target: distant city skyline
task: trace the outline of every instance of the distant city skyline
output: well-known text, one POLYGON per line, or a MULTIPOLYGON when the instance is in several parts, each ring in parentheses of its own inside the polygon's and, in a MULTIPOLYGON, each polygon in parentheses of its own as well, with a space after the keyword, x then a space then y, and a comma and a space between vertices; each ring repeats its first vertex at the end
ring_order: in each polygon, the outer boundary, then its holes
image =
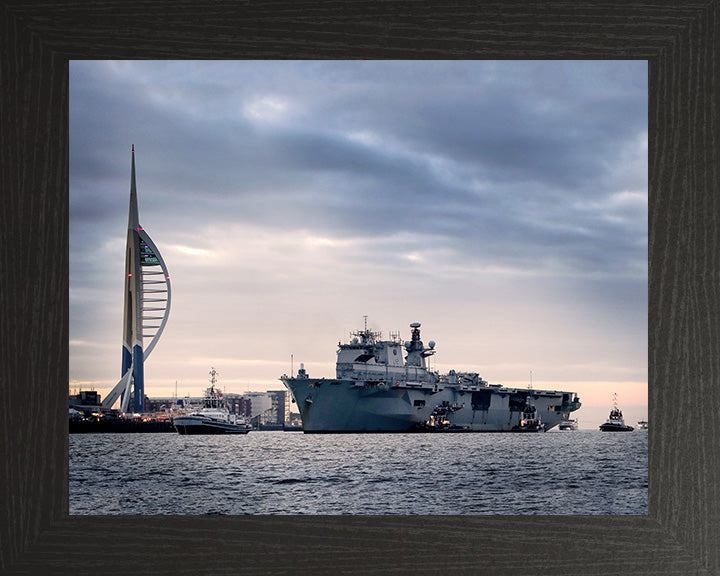
POLYGON ((333 376, 336 344, 361 327, 366 314, 369 328, 409 338, 409 323, 422 322, 422 339, 437 341, 432 368, 477 371, 489 382, 527 387, 532 370, 533 387, 577 391, 584 405, 575 415, 588 427, 607 416, 614 391, 629 423, 647 416, 647 62, 315 61, 73 61, 70 67, 70 388, 94 388, 104 395, 120 379, 121 361, 124 252, 129 197, 131 145, 135 145, 140 222, 164 256, 171 278, 174 300, 165 332, 145 364, 145 392, 150 397, 172 396, 199 395, 207 385, 210 366, 218 369, 220 385, 235 393, 284 389, 278 377, 303 363, 311 376, 333 376))

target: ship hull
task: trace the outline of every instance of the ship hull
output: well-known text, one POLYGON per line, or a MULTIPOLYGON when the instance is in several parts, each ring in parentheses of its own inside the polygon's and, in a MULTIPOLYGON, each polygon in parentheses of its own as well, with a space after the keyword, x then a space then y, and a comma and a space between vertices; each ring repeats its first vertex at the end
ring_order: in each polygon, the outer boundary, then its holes
POLYGON ((559 424, 570 412, 579 408, 580 403, 571 401, 572 394, 568 392, 490 387, 473 388, 467 387, 413 383, 332 379, 280 378, 292 394, 300 412, 304 433, 427 432, 517 432, 528 395, 537 409, 544 429, 547 430, 559 424), (428 425, 434 410, 443 406, 452 407, 442 430, 428 425))
POLYGON ((212 419, 188 416, 181 417, 177 417, 173 420, 173 424, 177 432, 181 435, 196 435, 219 434, 247 434, 251 428, 247 426, 212 420, 212 419))
POLYGON ((607 423, 600 426, 599 429, 604 432, 630 432, 635 429, 631 426, 615 424, 609 424, 607 423))

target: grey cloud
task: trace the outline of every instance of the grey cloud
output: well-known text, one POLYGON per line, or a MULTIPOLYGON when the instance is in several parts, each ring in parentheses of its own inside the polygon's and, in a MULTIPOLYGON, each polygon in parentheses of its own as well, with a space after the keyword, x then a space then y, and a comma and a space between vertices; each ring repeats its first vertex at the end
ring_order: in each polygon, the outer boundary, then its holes
MULTIPOLYGON (((626 279, 634 291, 647 258, 647 213, 643 203, 610 203, 611 195, 626 191, 647 194, 647 161, 638 141, 647 133, 647 68, 645 63, 469 62, 155 62, 71 63, 70 247, 72 285, 102 286, 109 279, 97 277, 97 271, 113 276, 101 253, 88 257, 87 246, 102 246, 112 231, 122 244, 126 230, 131 144, 135 143, 141 220, 154 239, 210 249, 203 233, 236 225, 254 225, 278 233, 306 231, 321 237, 362 239, 352 258, 365 274, 376 269, 380 286, 394 269, 415 278, 420 276, 403 252, 426 253, 443 270, 506 268, 587 280, 588 301, 601 308, 622 294, 597 284, 598 278, 626 279), (255 118, 246 112, 264 98, 276 98, 281 104, 277 117, 255 118), (384 238, 396 251, 378 260, 375 239, 384 238)), ((222 278, 217 284, 232 287, 233 278, 222 278)), ((252 283, 248 290, 263 291, 252 283)))

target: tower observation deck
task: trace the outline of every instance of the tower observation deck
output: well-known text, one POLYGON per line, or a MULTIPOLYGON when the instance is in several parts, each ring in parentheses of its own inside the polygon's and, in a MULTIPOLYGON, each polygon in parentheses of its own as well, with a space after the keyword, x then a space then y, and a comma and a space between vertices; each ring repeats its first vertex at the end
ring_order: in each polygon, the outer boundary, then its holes
POLYGON ((126 251, 123 336, 121 378, 102 403, 104 408, 111 408, 120 398, 120 411, 127 412, 132 397, 132 411, 141 413, 144 408, 144 363, 154 348, 166 325, 170 310, 171 294, 170 277, 165 263, 159 251, 147 233, 139 223, 134 148, 133 144, 132 153, 130 199, 126 251))

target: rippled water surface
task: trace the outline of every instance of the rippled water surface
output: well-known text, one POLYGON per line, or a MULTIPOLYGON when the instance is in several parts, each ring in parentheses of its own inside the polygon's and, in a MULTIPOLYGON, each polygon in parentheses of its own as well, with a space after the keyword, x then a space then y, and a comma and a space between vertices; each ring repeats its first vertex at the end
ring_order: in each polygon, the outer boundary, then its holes
POLYGON ((70 514, 473 514, 648 514, 647 432, 609 433, 582 431, 535 434, 376 434, 308 435, 292 432, 257 432, 236 436, 183 436, 167 433, 145 434, 70 434, 70 514))

